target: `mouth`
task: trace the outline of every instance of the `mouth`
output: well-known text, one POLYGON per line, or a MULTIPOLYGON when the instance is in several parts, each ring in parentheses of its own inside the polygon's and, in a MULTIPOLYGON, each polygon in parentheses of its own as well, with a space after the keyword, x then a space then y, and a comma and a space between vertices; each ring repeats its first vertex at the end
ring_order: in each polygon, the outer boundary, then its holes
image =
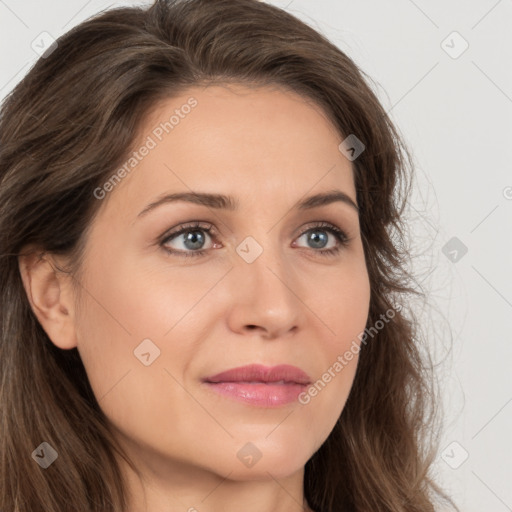
POLYGON ((310 378, 302 369, 289 365, 280 365, 273 367, 268 367, 261 365, 249 365, 236 368, 208 377, 202 380, 210 389, 221 395, 256 406, 269 408, 282 406, 297 400, 299 394, 304 391, 311 382, 310 378))

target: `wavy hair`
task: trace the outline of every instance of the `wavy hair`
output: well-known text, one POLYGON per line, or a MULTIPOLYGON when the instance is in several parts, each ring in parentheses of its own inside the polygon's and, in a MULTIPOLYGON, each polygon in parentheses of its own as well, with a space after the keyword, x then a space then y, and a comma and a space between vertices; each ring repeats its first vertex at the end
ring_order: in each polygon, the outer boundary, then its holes
MULTIPOLYGON (((33 314, 20 276, 19 255, 30 250, 68 256, 77 279, 86 235, 100 204, 93 192, 126 160, 145 116, 158 102, 198 85, 235 83, 282 86, 319 105, 339 132, 340 140, 354 133, 367 148, 353 163, 362 237, 372 292, 367 327, 374 325, 382 313, 418 292, 406 263, 409 259, 403 217, 412 181, 413 161, 399 134, 371 88, 369 78, 342 51, 314 29, 282 9, 254 0, 157 0, 150 6, 109 9, 76 26, 57 40, 57 48, 39 60, 3 102, 0 113, 0 460, 0 510, 7 512, 87 512, 118 512, 126 508, 126 490, 114 455, 120 451, 92 391, 77 349, 61 350, 53 344, 33 314), (43 471, 30 457, 42 440, 59 447, 59 462, 43 471)), ((361 351, 352 390, 341 415, 326 441, 305 465, 304 494, 312 509, 323 512, 432 512, 436 497, 450 501, 431 477, 438 412, 432 365, 423 354, 417 321, 400 311, 361 351)))

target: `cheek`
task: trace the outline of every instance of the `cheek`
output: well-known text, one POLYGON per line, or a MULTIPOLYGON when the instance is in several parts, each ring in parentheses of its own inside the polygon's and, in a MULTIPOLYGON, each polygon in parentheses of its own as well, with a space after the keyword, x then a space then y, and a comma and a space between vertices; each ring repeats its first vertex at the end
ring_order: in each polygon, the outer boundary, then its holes
POLYGON ((84 281, 86 309, 80 319, 79 326, 82 333, 82 343, 88 351, 91 346, 101 346, 106 353, 130 354, 142 340, 148 338, 160 342, 200 298, 208 281, 194 281, 193 271, 186 274, 172 269, 165 272, 151 271, 129 258, 109 258, 105 255, 98 255, 95 260, 89 261, 87 275, 84 281))
POLYGON ((312 275, 311 280, 306 283, 308 298, 307 305, 325 328, 321 330, 324 354, 329 356, 330 363, 334 361, 341 351, 345 351, 358 334, 364 330, 369 312, 370 300, 370 287, 369 278, 362 253, 358 252, 354 255, 350 255, 336 267, 332 267, 312 275))
MULTIPOLYGON (((193 413, 187 409, 194 406, 173 378, 181 382, 190 353, 177 337, 163 336, 173 325, 173 306, 168 288, 166 295, 157 287, 134 274, 132 279, 120 279, 123 272, 97 281, 95 287, 90 279, 88 285, 94 292, 94 298, 90 295, 78 321, 78 348, 94 394, 104 414, 117 429, 140 442, 158 443, 172 424, 169 418, 179 411, 187 418, 193 413)), ((171 437, 165 439, 169 449, 178 450, 171 437)), ((176 309, 180 309, 180 304, 176 304, 176 309)))
POLYGON ((120 258, 110 259, 103 253, 88 260, 87 272, 82 281, 84 297, 83 305, 77 318, 78 349, 92 387, 98 402, 108 395, 113 395, 112 389, 122 389, 126 381, 132 381, 135 376, 137 384, 132 391, 135 395, 145 387, 145 374, 136 375, 140 370, 146 368, 134 352, 144 339, 157 339, 168 325, 159 310, 159 306, 162 302, 160 297, 148 292, 148 286, 138 271, 120 258))
POLYGON ((229 269, 229 264, 224 264, 221 269, 218 265, 191 266, 187 267, 175 259, 166 260, 164 255, 158 261, 143 266, 132 258, 110 265, 111 270, 89 284, 107 316, 106 323, 118 323, 118 332, 122 335, 129 332, 133 340, 148 338, 159 340, 172 335, 172 331, 190 316, 195 316, 197 305, 204 300, 208 302, 214 294, 209 293, 229 269))
POLYGON ((168 393, 177 387, 170 374, 181 382, 194 356, 200 338, 201 322, 206 323, 217 314, 209 313, 209 299, 201 300, 226 270, 199 272, 170 263, 168 267, 144 268, 127 258, 117 258, 110 260, 104 255, 98 255, 95 260, 91 259, 83 285, 86 290, 84 305, 77 322, 78 348, 94 393, 105 413, 118 424, 124 418, 130 418, 131 423, 140 420, 142 429, 144 418, 155 412, 143 409, 157 402, 164 389, 168 393))
POLYGON ((365 329, 369 311, 370 297, 370 285, 366 267, 361 261, 353 260, 352 264, 340 268, 339 272, 331 272, 329 278, 320 280, 324 287, 313 288, 307 305, 319 318, 318 333, 323 333, 316 341, 315 351, 318 359, 321 363, 313 384, 299 399, 299 403, 307 410, 311 423, 311 430, 316 433, 319 445, 328 436, 342 412, 351 390, 357 368, 361 346, 360 339, 365 329))

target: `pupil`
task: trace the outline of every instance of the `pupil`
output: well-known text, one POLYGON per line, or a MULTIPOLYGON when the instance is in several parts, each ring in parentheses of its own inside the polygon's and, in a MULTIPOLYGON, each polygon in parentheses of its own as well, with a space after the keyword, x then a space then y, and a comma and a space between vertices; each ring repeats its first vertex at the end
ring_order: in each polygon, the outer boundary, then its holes
POLYGON ((310 241, 312 241, 316 246, 316 248, 321 248, 325 246, 327 242, 327 237, 325 233, 317 231, 315 231, 311 233, 310 237, 310 241), (320 242, 319 245, 318 244, 317 246, 318 242, 320 242))
POLYGON ((197 245, 187 245, 188 248, 193 249, 198 249, 204 242, 202 234, 200 231, 189 231, 186 237, 185 243, 186 245, 189 241, 190 242, 197 245), (199 243, 198 241, 199 238, 199 243))

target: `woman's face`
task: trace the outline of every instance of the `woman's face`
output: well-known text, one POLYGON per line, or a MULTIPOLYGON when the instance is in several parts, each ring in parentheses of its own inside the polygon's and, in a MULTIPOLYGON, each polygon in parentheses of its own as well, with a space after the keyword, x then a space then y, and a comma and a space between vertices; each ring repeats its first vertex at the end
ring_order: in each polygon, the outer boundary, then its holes
POLYGON ((332 367, 364 330, 368 313, 370 292, 359 226, 353 175, 351 163, 338 149, 342 139, 319 109, 299 96, 279 89, 214 86, 190 89, 186 94, 163 102, 150 114, 134 149, 139 155, 95 194, 102 204, 88 237, 81 283, 83 306, 74 317, 77 345, 98 402, 124 445, 155 473, 178 467, 200 468, 233 479, 281 478, 299 472, 333 429, 350 391, 357 364, 357 355, 333 376, 332 367), (244 373, 207 383, 207 378, 231 369, 254 364, 267 366, 292 365, 305 373, 313 384, 331 368, 331 379, 305 401, 307 388, 293 372, 269 375, 285 384, 253 383, 264 379, 263 375, 244 373), (232 206, 219 199, 171 200, 167 195, 196 193, 231 197, 232 206), (308 201, 313 196, 336 192, 348 200, 308 201), (346 233, 346 244, 336 238, 336 229, 346 233), (189 230, 178 235, 181 226, 189 230))

